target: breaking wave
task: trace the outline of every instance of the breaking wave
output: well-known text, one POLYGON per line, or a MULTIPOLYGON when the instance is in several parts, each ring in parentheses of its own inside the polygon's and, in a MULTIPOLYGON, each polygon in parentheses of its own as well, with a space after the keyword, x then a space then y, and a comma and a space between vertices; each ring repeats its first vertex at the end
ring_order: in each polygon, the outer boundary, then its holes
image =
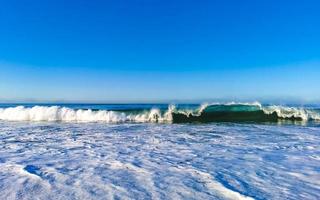
POLYGON ((73 122, 103 122, 110 123, 133 122, 167 122, 178 123, 201 122, 274 122, 286 120, 287 121, 320 121, 320 113, 315 110, 303 108, 279 106, 263 106, 258 102, 256 103, 237 103, 215 104, 204 104, 196 109, 177 109, 175 106, 171 105, 165 110, 155 108, 147 110, 143 109, 139 110, 131 111, 101 110, 81 109, 74 109, 66 107, 54 106, 41 106, 27 107, 21 106, 5 108, 0 108, 0 120, 15 121, 50 121, 73 122))
POLYGON ((88 109, 73 109, 65 107, 53 106, 48 107, 46 106, 35 106, 31 108, 27 108, 22 106, 17 107, 0 109, 0 120, 17 121, 54 121, 77 122, 106 122, 110 123, 125 122, 156 122, 171 121, 171 113, 170 109, 166 113, 162 115, 160 109, 152 109, 149 111, 141 111, 141 113, 133 114, 116 111, 100 110, 96 111, 88 109))
POLYGON ((190 113, 176 112, 172 113, 173 122, 238 122, 267 122, 290 121, 316 121, 320 120, 320 113, 314 110, 310 110, 303 108, 290 107, 280 106, 263 106, 257 102, 255 103, 237 103, 217 104, 213 104, 207 105, 200 109, 198 113, 190 113))

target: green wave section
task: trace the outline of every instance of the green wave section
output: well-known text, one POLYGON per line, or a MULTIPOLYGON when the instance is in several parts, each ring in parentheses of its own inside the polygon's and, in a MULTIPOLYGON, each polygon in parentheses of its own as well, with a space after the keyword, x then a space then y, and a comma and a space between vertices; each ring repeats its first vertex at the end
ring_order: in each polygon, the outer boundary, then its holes
POLYGON ((281 120, 294 121, 302 121, 302 118, 293 116, 292 117, 284 118, 280 116, 275 112, 268 114, 264 112, 261 106, 255 105, 249 105, 238 104, 234 105, 212 105, 208 106, 198 114, 191 114, 181 113, 177 112, 172 114, 173 121, 174 123, 197 122, 277 122, 281 120))
POLYGON ((211 105, 207 107, 202 111, 207 113, 214 112, 250 112, 257 111, 261 110, 261 107, 256 105, 211 105))

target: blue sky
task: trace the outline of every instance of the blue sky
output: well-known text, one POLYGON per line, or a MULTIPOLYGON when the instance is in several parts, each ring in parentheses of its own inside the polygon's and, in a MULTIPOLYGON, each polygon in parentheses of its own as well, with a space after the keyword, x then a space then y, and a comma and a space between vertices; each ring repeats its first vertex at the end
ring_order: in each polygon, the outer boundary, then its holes
POLYGON ((12 0, 8 1, 0 0, 0 101, 68 101, 91 102, 145 102, 154 101, 226 99, 233 100, 265 100, 272 99, 314 101, 320 100, 320 2, 315 0, 299 1, 220 1, 216 0, 200 1, 179 0, 175 1, 157 0, 78 1, 46 0, 20 1, 12 0))

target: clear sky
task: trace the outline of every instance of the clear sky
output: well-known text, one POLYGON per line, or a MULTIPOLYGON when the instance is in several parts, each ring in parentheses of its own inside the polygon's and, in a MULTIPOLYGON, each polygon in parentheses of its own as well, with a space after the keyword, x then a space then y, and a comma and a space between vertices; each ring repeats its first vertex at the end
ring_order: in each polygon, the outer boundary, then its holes
POLYGON ((320 1, 316 0, 262 0, 242 1, 220 0, 116 0, 110 1, 66 0, 34 0, 30 1, 0 0, 0 101, 67 101, 90 102, 137 102, 183 100, 226 99, 234 100, 297 99, 309 101, 320 101, 320 1))

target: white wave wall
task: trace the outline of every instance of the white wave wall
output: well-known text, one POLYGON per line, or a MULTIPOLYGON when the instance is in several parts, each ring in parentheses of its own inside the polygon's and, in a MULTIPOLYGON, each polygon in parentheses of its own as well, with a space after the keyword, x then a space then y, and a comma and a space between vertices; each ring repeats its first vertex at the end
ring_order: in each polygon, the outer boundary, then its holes
POLYGON ((15 121, 54 121, 77 122, 105 122, 109 123, 126 122, 154 122, 171 121, 171 110, 170 106, 168 110, 163 116, 159 109, 152 109, 147 112, 135 115, 131 114, 126 115, 125 113, 113 111, 102 110, 98 111, 86 110, 76 110, 64 107, 54 106, 47 107, 45 106, 35 106, 31 108, 27 108, 22 106, 10 108, 0 108, 0 120, 15 121))

